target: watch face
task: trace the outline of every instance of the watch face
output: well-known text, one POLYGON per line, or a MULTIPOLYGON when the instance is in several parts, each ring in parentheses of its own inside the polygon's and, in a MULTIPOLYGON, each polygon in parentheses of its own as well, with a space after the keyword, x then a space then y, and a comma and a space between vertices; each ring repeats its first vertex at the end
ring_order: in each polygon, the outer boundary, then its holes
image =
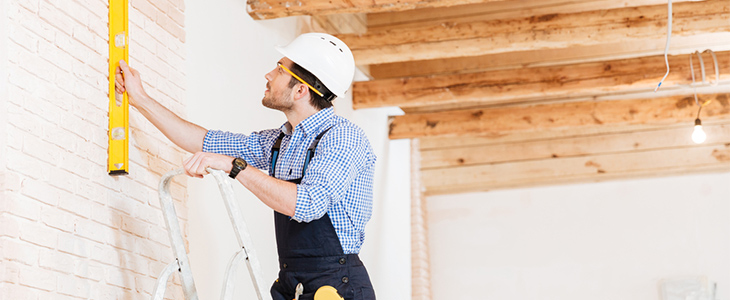
POLYGON ((234 163, 237 167, 242 168, 246 167, 247 163, 243 159, 239 158, 236 158, 234 161, 234 163))

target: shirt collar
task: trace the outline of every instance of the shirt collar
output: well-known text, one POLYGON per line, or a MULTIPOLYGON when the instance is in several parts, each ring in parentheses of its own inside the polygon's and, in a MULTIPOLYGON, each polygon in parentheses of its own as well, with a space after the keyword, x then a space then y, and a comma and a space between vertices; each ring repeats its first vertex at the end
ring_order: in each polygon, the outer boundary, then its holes
MULTIPOLYGON (((295 127, 299 130, 303 130, 305 136, 312 134, 316 134, 319 128, 334 116, 333 109, 334 108, 330 107, 321 110, 313 115, 308 117, 295 127)), ((289 122, 284 123, 280 129, 287 135, 292 134, 294 130, 289 122)))
POLYGON ((292 129, 291 125, 287 120, 280 128, 280 130, 286 135, 291 135, 292 133, 292 129))

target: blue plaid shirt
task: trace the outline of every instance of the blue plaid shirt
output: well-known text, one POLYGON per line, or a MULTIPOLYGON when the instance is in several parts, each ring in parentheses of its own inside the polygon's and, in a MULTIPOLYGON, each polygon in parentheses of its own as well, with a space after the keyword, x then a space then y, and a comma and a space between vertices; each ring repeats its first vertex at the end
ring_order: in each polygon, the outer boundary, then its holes
POLYGON ((328 128, 332 127, 321 139, 302 179, 301 183, 297 185, 297 198, 294 219, 300 222, 308 222, 321 218, 328 212, 345 254, 359 253, 364 239, 364 229, 372 214, 373 180, 376 157, 373 153, 371 146, 362 129, 345 119, 334 114, 331 107, 320 111, 301 122, 292 130, 291 125, 287 122, 278 129, 265 130, 248 135, 211 130, 206 134, 203 145, 203 151, 217 153, 235 157, 241 157, 251 165, 262 170, 270 171, 271 148, 281 132, 285 133, 282 142, 275 173, 278 179, 289 180, 301 178, 303 166, 307 150, 317 135, 328 128))

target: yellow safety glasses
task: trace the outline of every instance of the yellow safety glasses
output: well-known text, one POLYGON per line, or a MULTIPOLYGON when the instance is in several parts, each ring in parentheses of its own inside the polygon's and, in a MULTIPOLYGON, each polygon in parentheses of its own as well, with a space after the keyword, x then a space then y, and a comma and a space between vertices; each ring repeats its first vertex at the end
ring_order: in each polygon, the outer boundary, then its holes
POLYGON ((319 96, 324 97, 323 93, 322 93, 306 82, 287 68, 280 63, 277 63, 278 66, 291 75, 299 81, 307 86, 312 90, 319 95, 319 96))

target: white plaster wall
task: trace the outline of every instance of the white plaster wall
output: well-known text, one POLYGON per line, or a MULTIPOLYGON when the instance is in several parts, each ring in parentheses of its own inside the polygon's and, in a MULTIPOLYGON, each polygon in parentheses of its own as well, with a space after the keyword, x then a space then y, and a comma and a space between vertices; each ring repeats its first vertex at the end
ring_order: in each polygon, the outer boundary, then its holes
MULTIPOLYGON (((289 18, 265 21, 253 21, 246 12, 245 1, 237 0, 217 1, 186 1, 188 115, 190 120, 207 128, 247 133, 258 130, 279 127, 286 119, 280 112, 267 109, 260 105, 265 88, 264 74, 271 70, 281 56, 272 47, 286 44, 296 36, 298 18, 289 18)), ((351 119, 363 128, 368 136, 378 157, 376 180, 374 216, 366 228, 366 240, 361 255, 369 270, 379 299, 410 299, 410 242, 409 145, 407 141, 390 142, 387 138, 387 113, 399 113, 385 109, 352 111, 350 99, 338 99, 335 103, 337 113, 351 119)), ((201 299, 217 299, 221 291, 223 276, 228 259, 238 248, 224 207, 213 179, 207 178, 202 180, 189 179, 190 259, 198 290, 201 299)), ((269 285, 276 278, 278 269, 273 227, 273 212, 242 187, 237 186, 236 191, 257 252, 263 268, 264 281, 269 285)), ((239 273, 236 295, 248 299, 254 299, 249 277, 244 266, 239 273)), ((266 285, 263 299, 271 299, 266 285)))
POLYGON ((428 197, 433 290, 434 300, 457 299, 557 299, 564 300, 603 299, 644 300, 659 299, 658 284, 661 279, 679 276, 706 276, 711 281, 718 282, 718 299, 730 299, 730 173, 723 173, 535 188, 428 197))
POLYGON ((5 145, 7 140, 6 122, 3 120, 7 120, 7 81, 8 77, 7 70, 7 47, 6 43, 7 35, 6 14, 7 10, 5 0, 0 0, 0 29, 0 55, 0 196, 5 192, 4 186, 5 178, 4 180, 5 166, 6 149, 5 145))

